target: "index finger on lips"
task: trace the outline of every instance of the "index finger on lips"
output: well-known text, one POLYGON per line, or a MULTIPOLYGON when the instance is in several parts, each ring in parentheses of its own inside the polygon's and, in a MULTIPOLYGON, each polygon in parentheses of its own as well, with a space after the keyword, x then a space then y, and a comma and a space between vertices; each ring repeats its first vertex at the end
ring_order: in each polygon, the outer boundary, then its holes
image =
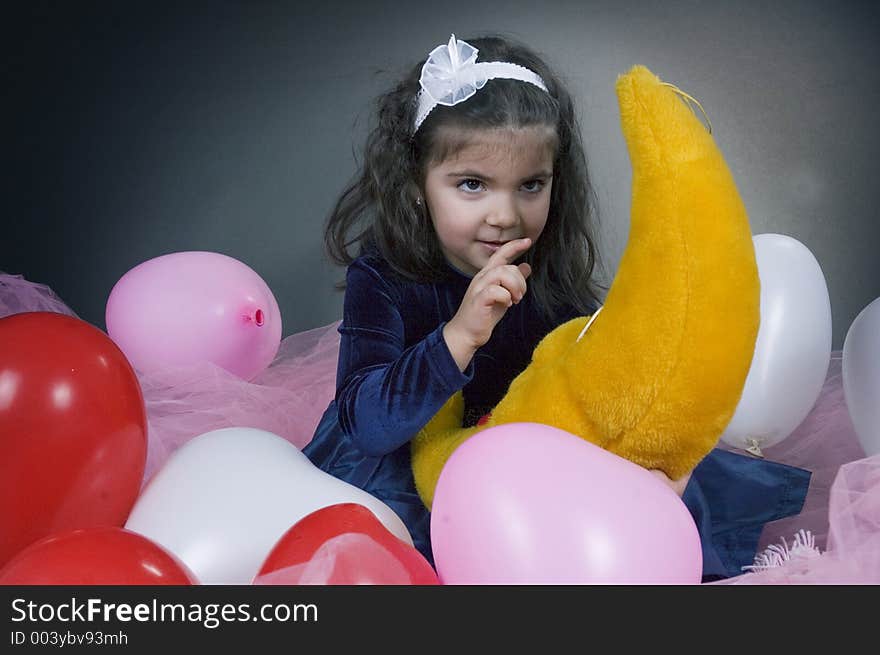
POLYGON ((488 268, 500 265, 512 263, 516 258, 530 247, 532 242, 530 238, 522 238, 506 242, 491 255, 485 267, 488 268))

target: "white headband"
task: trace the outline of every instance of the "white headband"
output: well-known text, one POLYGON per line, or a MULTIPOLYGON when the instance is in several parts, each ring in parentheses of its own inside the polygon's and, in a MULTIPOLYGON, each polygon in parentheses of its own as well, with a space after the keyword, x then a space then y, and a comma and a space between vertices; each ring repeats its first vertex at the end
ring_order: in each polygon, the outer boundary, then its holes
POLYGON ((432 50, 422 68, 420 80, 421 89, 416 97, 418 107, 414 123, 413 135, 430 113, 437 105, 452 106, 468 99, 490 79, 499 78, 511 79, 531 83, 546 92, 548 91, 541 77, 532 71, 522 66, 507 62, 476 62, 478 50, 466 42, 457 40, 453 34, 447 44, 438 46, 432 50))

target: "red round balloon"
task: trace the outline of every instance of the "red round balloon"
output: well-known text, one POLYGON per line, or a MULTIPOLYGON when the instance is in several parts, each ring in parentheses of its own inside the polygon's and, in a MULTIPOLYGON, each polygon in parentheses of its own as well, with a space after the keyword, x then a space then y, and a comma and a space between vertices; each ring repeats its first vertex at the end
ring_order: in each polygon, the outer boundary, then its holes
POLYGON ((0 319, 0 508, 0 566, 32 542, 52 534, 80 528, 123 525, 139 493, 146 461, 147 427, 144 400, 135 372, 122 352, 105 333, 81 319, 50 312, 19 313, 0 319))
POLYGON ((0 571, 0 585, 198 585, 197 579, 181 561, 153 541, 137 533, 122 528, 110 527, 77 530, 47 537, 32 544, 13 557, 0 571))
MULTIPOLYGON (((321 546, 333 538, 348 533, 366 535, 387 551, 391 556, 408 574, 412 585, 435 585, 439 583, 436 573, 427 560, 412 546, 402 541, 389 531, 368 507, 355 503, 339 503, 319 509, 302 518, 281 537, 267 557, 258 573, 258 577, 292 566, 309 562, 321 546)), ((382 584, 382 571, 364 571, 360 579, 353 579, 357 573, 347 564, 344 576, 331 577, 329 584, 382 584)))

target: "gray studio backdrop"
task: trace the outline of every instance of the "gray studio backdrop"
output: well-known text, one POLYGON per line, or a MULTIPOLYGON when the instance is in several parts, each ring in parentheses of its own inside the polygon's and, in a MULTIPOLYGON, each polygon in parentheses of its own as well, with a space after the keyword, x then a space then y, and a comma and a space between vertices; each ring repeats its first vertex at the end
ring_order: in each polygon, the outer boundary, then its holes
POLYGON ((217 3, 195 8, 133 10, 128 3, 31 8, 7 57, 9 104, 18 111, 12 127, 8 201, 0 252, 0 269, 50 286, 83 318, 103 328, 105 300, 116 281, 133 266, 161 254, 189 250, 219 251, 247 263, 265 279, 281 305, 285 336, 340 319, 342 295, 333 289, 344 273, 324 260, 320 228, 336 196, 355 171, 355 152, 366 132, 372 100, 401 72, 454 32, 462 38, 489 31, 509 34, 539 49, 569 82, 577 101, 600 206, 606 281, 611 279, 628 236, 631 171, 619 125, 614 85, 616 76, 639 62, 698 98, 707 112, 750 215, 753 233, 777 232, 797 238, 815 254, 826 276, 832 303, 835 349, 840 349, 851 321, 880 291, 876 108, 880 102, 878 10, 862 3, 802 1, 758 2, 613 0, 569 2, 439 2, 417 6, 396 1, 354 3, 217 3))

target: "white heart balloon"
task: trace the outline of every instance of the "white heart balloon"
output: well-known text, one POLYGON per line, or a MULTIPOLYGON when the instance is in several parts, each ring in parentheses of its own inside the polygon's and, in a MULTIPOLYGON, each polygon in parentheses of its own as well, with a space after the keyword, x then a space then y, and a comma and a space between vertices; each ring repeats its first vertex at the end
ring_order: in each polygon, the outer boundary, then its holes
POLYGON ((269 552, 281 536, 301 518, 318 509, 337 503, 354 502, 366 506, 396 536, 412 546, 412 539, 403 522, 389 506, 370 494, 316 468, 301 451, 279 435, 253 428, 234 427, 211 431, 194 438, 175 452, 149 482, 136 502, 125 527, 152 539, 179 557, 195 574, 203 584, 250 584, 269 552))
POLYGON ((880 453, 880 298, 877 298, 864 308, 857 316, 848 330, 845 338, 842 355, 842 376, 844 393, 847 407, 859 440, 866 454, 870 456, 880 453))
POLYGON ((771 446, 783 440, 802 422, 813 407, 822 389, 830 362, 832 339, 831 305, 825 277, 816 258, 806 246, 794 238, 779 234, 761 234, 753 237, 760 282, 760 325, 750 369, 736 410, 721 439, 732 446, 760 454, 760 448, 771 446))

